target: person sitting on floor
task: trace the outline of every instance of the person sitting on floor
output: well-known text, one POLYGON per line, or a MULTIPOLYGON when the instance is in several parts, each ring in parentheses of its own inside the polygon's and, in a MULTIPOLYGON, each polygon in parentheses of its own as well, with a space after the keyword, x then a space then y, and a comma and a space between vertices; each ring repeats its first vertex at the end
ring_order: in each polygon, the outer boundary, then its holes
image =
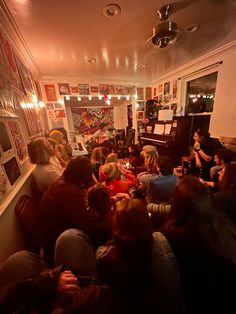
POLYGON ((90 160, 92 166, 93 172, 97 180, 99 180, 99 170, 101 165, 103 165, 104 161, 103 155, 103 151, 101 147, 97 147, 93 149, 92 154, 90 160))

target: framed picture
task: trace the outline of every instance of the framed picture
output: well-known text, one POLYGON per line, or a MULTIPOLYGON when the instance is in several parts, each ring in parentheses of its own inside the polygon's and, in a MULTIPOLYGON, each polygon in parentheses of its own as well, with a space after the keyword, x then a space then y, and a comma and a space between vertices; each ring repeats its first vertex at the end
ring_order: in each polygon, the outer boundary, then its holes
POLYGON ((20 164, 22 164, 25 160, 27 156, 27 151, 26 144, 23 137, 22 130, 21 132, 19 121, 13 120, 8 120, 7 123, 14 145, 20 164))
POLYGON ((99 92, 99 87, 97 86, 90 86, 90 90, 91 94, 98 94, 99 92))
POLYGON ((54 101, 56 102, 57 100, 56 89, 54 84, 46 84, 45 86, 44 84, 45 94, 46 92, 46 97, 47 101, 54 101))
POLYGON ((144 88, 143 87, 139 87, 138 86, 137 91, 138 100, 144 100, 144 88))
POLYGON ((151 87, 147 87, 146 86, 145 91, 146 100, 148 100, 152 99, 152 88, 151 87))
POLYGON ((146 129, 147 133, 152 133, 152 126, 147 126, 146 129))
POLYGON ((78 87, 76 86, 71 86, 70 89, 72 94, 78 94, 78 87))
POLYGON ((54 104, 52 103, 46 103, 46 107, 48 110, 53 109, 54 109, 54 104))
POLYGON ((178 80, 173 80, 173 99, 177 98, 177 92, 178 80))
POLYGON ((88 95, 90 94, 89 85, 90 84, 78 84, 79 94, 82 95, 88 95))
POLYGON ((104 95, 109 95, 109 85, 107 84, 99 84, 99 90, 100 94, 104 94, 102 95, 106 94, 104 95))
POLYGON ((144 111, 138 111, 137 114, 137 120, 143 120, 144 118, 144 111))
POLYGON ((34 93, 33 83, 32 83, 30 70, 25 65, 17 55, 15 55, 16 60, 18 67, 20 75, 22 79, 23 84, 25 89, 29 91, 30 93, 34 93))
POLYGON ((65 110, 54 110, 55 118, 65 118, 65 110))
POLYGON ((163 85, 161 84, 159 84, 158 87, 158 93, 162 93, 163 89, 163 85))
POLYGON ((164 85, 164 95, 166 95, 170 94, 170 80, 169 82, 165 82, 164 85))
POLYGON ((69 95, 71 94, 70 89, 70 84, 68 83, 58 83, 59 94, 62 95, 69 95))
POLYGON ((64 105, 61 103, 54 103, 55 110, 56 109, 60 109, 64 108, 64 105))
POLYGON ((8 179, 11 185, 15 185, 14 184, 21 175, 21 173, 17 162, 15 157, 14 157, 10 159, 10 160, 3 164, 3 167, 7 176, 8 179))
POLYGON ((34 80, 34 82, 36 94, 38 101, 43 101, 42 91, 41 88, 40 83, 36 80, 34 80))

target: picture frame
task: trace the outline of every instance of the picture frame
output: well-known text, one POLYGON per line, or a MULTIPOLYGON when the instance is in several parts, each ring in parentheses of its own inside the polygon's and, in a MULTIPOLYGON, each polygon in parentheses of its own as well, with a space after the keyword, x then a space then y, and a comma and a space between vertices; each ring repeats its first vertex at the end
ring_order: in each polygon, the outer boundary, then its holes
POLYGON ((144 111, 137 111, 137 120, 143 120, 144 118, 144 111))

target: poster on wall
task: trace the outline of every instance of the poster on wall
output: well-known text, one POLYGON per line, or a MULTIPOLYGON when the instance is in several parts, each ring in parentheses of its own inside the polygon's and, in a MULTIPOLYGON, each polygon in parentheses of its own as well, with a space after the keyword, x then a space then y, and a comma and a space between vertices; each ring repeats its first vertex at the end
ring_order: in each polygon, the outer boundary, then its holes
POLYGON ((132 104, 131 104, 127 106, 127 116, 128 124, 129 128, 132 128, 133 124, 133 115, 132 104))
POLYGON ((138 100, 144 100, 144 88, 140 87, 139 88, 138 86, 137 91, 138 100))
POLYGON ((166 95, 170 94, 170 80, 169 82, 165 82, 164 85, 164 95, 166 95))
POLYGON ((25 92, 21 78, 17 67, 14 55, 14 53, 10 44, 6 38, 5 38, 1 32, 0 33, 0 43, 2 47, 3 52, 5 56, 5 58, 9 72, 11 85, 19 91, 21 91, 22 93, 26 93, 25 92))
POLYGON ((78 84, 79 94, 82 95, 88 95, 90 94, 89 85, 90 84, 78 84))
POLYGON ((57 118, 55 119, 51 119, 52 127, 53 128, 57 128, 64 127, 63 119, 61 118, 57 118))
POLYGON ((2 47, 0 43, 0 90, 8 89, 11 83, 10 84, 10 79, 9 74, 5 60, 2 47))
POLYGON ((59 94, 62 95, 69 95, 71 94, 70 89, 70 84, 68 83, 58 83, 59 94))
POLYGON ((98 94, 99 92, 99 87, 97 86, 90 86, 90 93, 93 94, 98 94))
POLYGON ((146 100, 148 100, 152 99, 152 91, 151 87, 147 87, 146 86, 145 91, 146 100))
POLYGON ((100 94, 105 95, 103 94, 108 95, 109 95, 109 85, 107 84, 99 84, 99 90, 100 94))
POLYGON ((39 81, 35 80, 34 81, 35 89, 38 102, 39 101, 43 101, 43 99, 41 87, 39 81))
POLYGON ((163 85, 161 84, 159 84, 158 87, 158 93, 162 93, 163 89, 163 85))
POLYGON ((3 164, 4 169, 6 173, 8 179, 11 185, 13 185, 21 175, 21 173, 17 162, 15 157, 14 157, 10 159, 10 160, 3 164))
POLYGON ((126 93, 125 87, 122 85, 115 85, 115 94, 118 95, 125 95, 126 93))
POLYGON ((11 134, 15 149, 20 163, 21 164, 24 162, 27 156, 27 151, 26 144, 24 140, 23 135, 20 128, 20 125, 18 121, 10 120, 6 122, 7 123, 10 133, 11 134))
POLYGON ((54 112, 55 118, 65 118, 65 110, 61 109, 63 110, 54 110, 54 112))
POLYGON ((33 86, 31 79, 31 75, 29 70, 17 55, 15 53, 15 56, 16 60, 20 75, 22 79, 23 84, 25 89, 31 93, 34 93, 34 89, 33 86))
POLYGON ((99 108, 78 108, 73 107, 71 110, 73 118, 73 122, 75 131, 79 133, 79 134, 90 135, 94 134, 99 128, 99 127, 103 122, 109 128, 114 126, 114 123, 113 108, 109 107, 109 108, 105 107, 99 108))
POLYGON ((71 89, 71 93, 74 94, 78 94, 78 87, 76 86, 71 86, 70 89, 71 89))
POLYGON ((55 85, 51 84, 46 84, 45 86, 44 84, 45 94, 46 92, 46 97, 47 101, 57 101, 57 97, 56 92, 55 85))
POLYGON ((177 98, 177 92, 178 80, 173 80, 173 99, 177 98))

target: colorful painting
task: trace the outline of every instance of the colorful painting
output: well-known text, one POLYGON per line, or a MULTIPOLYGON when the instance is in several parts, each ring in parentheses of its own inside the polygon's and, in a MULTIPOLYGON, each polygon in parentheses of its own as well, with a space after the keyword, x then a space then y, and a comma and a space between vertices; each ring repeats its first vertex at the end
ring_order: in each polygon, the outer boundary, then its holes
POLYGON ((73 119, 74 127, 75 131, 81 134, 85 135, 89 135, 93 134, 98 130, 101 123, 105 123, 108 127, 112 128, 114 125, 114 123, 113 108, 101 107, 103 108, 71 108, 73 119))
POLYGON ((46 84, 48 85, 44 85, 46 96, 47 101, 57 101, 57 98, 55 85, 51 84, 46 84))
POLYGON ((138 100, 144 100, 144 88, 140 87, 139 88, 138 86, 137 91, 138 100))
POLYGON ((82 95, 88 95, 90 94, 89 85, 90 84, 78 84, 79 94, 82 95))
POLYGON ((146 87, 145 90, 146 100, 148 100, 152 99, 152 91, 151 87, 146 87))
POLYGON ((98 94, 99 92, 99 87, 97 86, 90 86, 90 90, 91 94, 98 94))
POLYGON ((78 87, 76 86, 71 86, 70 89, 71 89, 71 93, 74 94, 78 94, 78 87))
POLYGON ((144 111, 138 111, 137 114, 137 120, 143 120, 144 118, 144 111))
POLYGON ((58 87, 60 95, 69 95, 71 94, 70 89, 70 84, 68 83, 58 83, 58 87))
POLYGON ((54 110, 55 118, 65 118, 65 110, 54 110))
POLYGON ((31 78, 31 74, 29 70, 17 55, 15 55, 16 60, 18 67, 21 78, 25 89, 29 91, 30 93, 34 93, 33 83, 32 82, 31 78))
POLYGON ((27 156, 27 151, 26 144, 23 137, 20 127, 19 123, 20 122, 11 120, 12 121, 7 121, 8 127, 10 131, 15 148, 18 158, 21 164, 26 158, 27 156))

